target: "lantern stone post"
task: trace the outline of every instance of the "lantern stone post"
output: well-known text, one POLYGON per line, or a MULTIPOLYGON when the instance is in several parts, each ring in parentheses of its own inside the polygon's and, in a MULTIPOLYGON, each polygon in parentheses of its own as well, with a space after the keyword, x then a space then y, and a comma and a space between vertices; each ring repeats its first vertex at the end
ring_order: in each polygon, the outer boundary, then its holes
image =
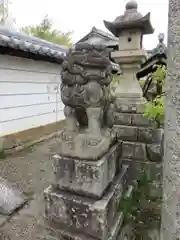
POLYGON ((115 103, 117 111, 126 112, 141 112, 141 107, 145 100, 143 97, 142 90, 136 78, 136 74, 140 68, 141 64, 147 59, 147 55, 144 49, 143 51, 142 43, 143 35, 153 33, 154 30, 151 24, 150 19, 150 13, 144 16, 138 12, 138 4, 134 1, 129 1, 126 5, 125 11, 123 15, 119 16, 112 22, 104 21, 106 28, 113 34, 117 37, 119 37, 119 50, 111 53, 111 57, 120 65, 122 72, 122 77, 119 85, 115 91, 116 103, 115 103))

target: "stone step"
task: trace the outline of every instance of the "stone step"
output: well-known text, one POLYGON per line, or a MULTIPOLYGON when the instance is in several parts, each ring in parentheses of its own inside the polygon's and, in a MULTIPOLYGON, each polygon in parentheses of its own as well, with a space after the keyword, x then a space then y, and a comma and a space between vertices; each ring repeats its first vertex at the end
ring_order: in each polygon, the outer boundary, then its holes
POLYGON ((51 186, 45 190, 44 194, 45 200, 45 215, 50 225, 62 231, 73 232, 78 232, 86 236, 85 240, 89 237, 93 237, 102 240, 108 240, 111 235, 111 231, 119 220, 120 217, 119 212, 119 204, 124 192, 127 188, 128 167, 123 164, 121 173, 117 175, 110 187, 105 193, 102 198, 103 199, 98 200, 83 197, 60 190, 55 189, 51 186))
POLYGON ((91 196, 95 198, 100 198, 105 190, 112 181, 113 180, 117 170, 117 168, 120 168, 121 163, 119 159, 121 154, 121 141, 112 146, 106 154, 100 159, 96 161, 84 161, 80 159, 69 157, 65 157, 58 155, 53 155, 54 165, 55 185, 61 189, 68 190, 68 191, 77 193, 81 195, 87 196, 91 196))
POLYGON ((149 143, 161 143, 162 141, 164 132, 163 129, 154 129, 151 127, 130 126, 124 125, 114 125, 114 129, 116 133, 119 140, 136 142, 149 143))

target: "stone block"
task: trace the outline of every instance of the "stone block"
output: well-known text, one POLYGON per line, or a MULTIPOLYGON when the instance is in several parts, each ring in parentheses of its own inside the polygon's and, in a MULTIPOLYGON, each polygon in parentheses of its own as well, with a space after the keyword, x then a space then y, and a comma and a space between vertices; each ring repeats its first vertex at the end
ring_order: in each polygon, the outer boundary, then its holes
POLYGON ((151 143, 153 142, 154 134, 154 130, 151 128, 143 127, 139 127, 138 130, 138 141, 146 143, 151 143))
POLYGON ((161 162, 163 157, 162 148, 161 144, 157 144, 156 143, 152 144, 147 144, 147 149, 148 159, 153 162, 161 162))
POLYGON ((114 125, 114 131, 116 132, 118 139, 126 141, 137 141, 137 127, 133 126, 119 125, 114 125))
POLYGON ((163 144, 164 136, 164 129, 163 128, 159 128, 155 130, 154 137, 154 142, 158 143, 163 144))
POLYGON ((115 112, 114 115, 115 120, 114 118, 114 124, 117 125, 131 125, 132 121, 132 115, 127 113, 121 113, 115 112))
POLYGON ((0 178, 0 213, 5 215, 9 215, 15 211, 18 208, 25 203, 27 199, 23 195, 18 189, 12 186, 12 184, 11 184, 2 178, 0 178))
POLYGON ((60 230, 64 230, 70 232, 78 232, 85 235, 104 240, 109 239, 110 233, 111 235, 111 230, 116 223, 119 215, 119 204, 122 196, 127 187, 127 183, 126 178, 128 174, 128 166, 123 165, 121 173, 116 177, 109 189, 108 189, 100 200, 96 200, 91 198, 87 198, 57 189, 53 189, 53 186, 46 189, 44 193, 45 201, 45 216, 51 226, 59 228, 60 230))
POLYGON ((140 161, 133 161, 129 159, 123 159, 123 164, 125 164, 129 166, 128 172, 130 180, 134 179, 139 180, 140 176, 145 172, 148 179, 148 180, 152 181, 152 180, 156 182, 157 183, 161 183, 162 181, 162 163, 158 163, 147 161, 148 162, 140 161))
MULTIPOLYGON (((69 232, 64 230, 60 230, 55 228, 51 228, 47 226, 47 235, 43 237, 40 237, 37 239, 42 240, 57 240, 61 239, 63 240, 67 239, 72 240, 92 240, 99 239, 93 237, 88 234, 81 234, 76 232, 76 233, 69 232)), ((102 240, 114 240, 118 239, 120 229, 122 225, 123 221, 123 214, 121 213, 120 212, 117 218, 116 222, 113 227, 112 227, 108 236, 104 236, 106 237, 102 240)))
POLYGON ((115 110, 116 112, 125 113, 133 113, 137 114, 135 113, 142 114, 144 111, 144 107, 143 105, 145 102, 143 98, 141 99, 137 98, 139 99, 133 98, 116 98, 115 105, 115 110))
POLYGON ((146 161, 147 157, 146 146, 144 143, 132 142, 123 142, 122 145, 122 158, 129 159, 133 160, 146 161))
POLYGON ((152 125, 151 121, 147 119, 147 118, 142 115, 144 114, 132 114, 131 119, 132 117, 132 124, 138 126, 151 126, 152 125))
POLYGON ((115 125, 130 125, 146 127, 152 127, 153 125, 153 124, 148 118, 143 116, 143 114, 134 113, 128 112, 130 113, 119 112, 115 112, 114 117, 115 117, 114 122, 115 125))
POLYGON ((100 160, 94 161, 84 161, 80 159, 69 157, 65 157, 58 155, 53 155, 54 162, 55 184, 57 184, 60 189, 68 190, 84 195, 96 197, 98 198, 101 197, 104 191, 113 179, 116 173, 117 164, 119 165, 118 161, 120 157, 121 151, 121 147, 122 143, 120 142, 112 146, 109 150, 100 160))
POLYGON ((164 133, 163 129, 158 129, 143 127, 138 127, 138 141, 146 143, 161 143, 163 138, 163 133, 164 133))

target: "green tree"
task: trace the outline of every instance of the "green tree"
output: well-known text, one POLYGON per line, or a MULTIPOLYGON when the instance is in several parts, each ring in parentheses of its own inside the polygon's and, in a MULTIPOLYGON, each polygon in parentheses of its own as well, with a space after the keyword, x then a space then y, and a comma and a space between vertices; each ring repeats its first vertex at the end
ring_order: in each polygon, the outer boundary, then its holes
POLYGON ((72 32, 67 32, 65 33, 61 31, 54 29, 53 30, 53 25, 51 20, 49 19, 47 15, 46 15, 39 25, 32 25, 22 28, 22 31, 27 33, 29 35, 35 36, 45 40, 51 42, 61 45, 71 46, 72 44, 72 32))

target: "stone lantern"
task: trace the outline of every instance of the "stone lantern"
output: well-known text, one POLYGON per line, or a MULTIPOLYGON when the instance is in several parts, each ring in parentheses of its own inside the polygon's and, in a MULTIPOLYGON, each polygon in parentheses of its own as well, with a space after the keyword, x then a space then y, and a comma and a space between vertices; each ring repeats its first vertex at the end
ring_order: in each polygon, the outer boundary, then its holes
POLYGON ((111 57, 120 65, 122 72, 122 78, 119 85, 115 91, 116 103, 116 107, 123 112, 140 112, 140 107, 145 101, 143 97, 142 90, 136 78, 136 74, 140 68, 141 64, 147 59, 147 54, 142 47, 142 43, 143 35, 148 34, 152 34, 154 30, 151 24, 150 19, 150 13, 144 16, 138 12, 138 6, 137 2, 132 0, 127 3, 125 11, 123 15, 119 16, 112 22, 104 21, 106 28, 117 37, 119 38, 119 47, 118 51, 112 52, 111 57))

